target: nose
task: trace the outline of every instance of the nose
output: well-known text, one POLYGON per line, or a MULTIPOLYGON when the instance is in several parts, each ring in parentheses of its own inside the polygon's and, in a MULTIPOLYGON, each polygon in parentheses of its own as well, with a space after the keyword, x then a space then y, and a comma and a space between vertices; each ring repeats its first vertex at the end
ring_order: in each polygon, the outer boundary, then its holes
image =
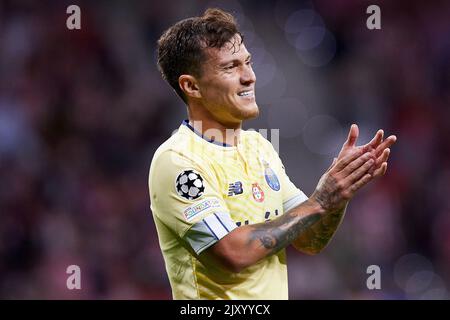
POLYGON ((256 77, 251 65, 245 65, 241 74, 241 84, 245 85, 249 85, 255 83, 256 81, 256 77))

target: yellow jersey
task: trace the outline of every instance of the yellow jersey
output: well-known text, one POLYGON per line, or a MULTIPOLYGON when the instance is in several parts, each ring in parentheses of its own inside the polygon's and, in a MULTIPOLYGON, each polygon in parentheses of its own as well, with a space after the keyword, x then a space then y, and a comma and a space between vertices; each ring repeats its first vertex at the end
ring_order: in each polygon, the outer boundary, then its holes
POLYGON ((270 142, 257 132, 242 130, 239 141, 236 146, 229 146, 205 139, 185 120, 177 132, 158 148, 153 157, 149 174, 149 187, 152 212, 174 299, 288 299, 288 283, 285 249, 238 273, 227 272, 217 266, 211 261, 197 259, 200 254, 236 228, 240 226, 265 222, 276 218, 307 199, 306 195, 291 182, 286 174, 280 158, 270 142))

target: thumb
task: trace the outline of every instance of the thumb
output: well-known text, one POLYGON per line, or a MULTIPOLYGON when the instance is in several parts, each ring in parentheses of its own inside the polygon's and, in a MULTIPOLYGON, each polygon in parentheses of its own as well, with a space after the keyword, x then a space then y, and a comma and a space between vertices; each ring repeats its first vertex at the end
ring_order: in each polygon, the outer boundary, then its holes
POLYGON ((348 137, 344 145, 348 147, 354 146, 355 145, 359 135, 359 129, 357 125, 356 124, 352 124, 349 131, 348 137))

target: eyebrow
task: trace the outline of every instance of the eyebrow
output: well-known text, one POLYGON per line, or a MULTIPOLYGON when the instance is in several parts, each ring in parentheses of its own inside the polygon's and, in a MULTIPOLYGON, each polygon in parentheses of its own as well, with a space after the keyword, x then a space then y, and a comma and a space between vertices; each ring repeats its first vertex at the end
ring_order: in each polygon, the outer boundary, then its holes
MULTIPOLYGON (((240 62, 240 60, 238 59, 233 59, 228 61, 227 61, 220 64, 219 63, 219 67, 224 67, 229 64, 232 63, 240 62)), ((250 54, 246 57, 245 61, 247 61, 251 59, 252 55, 250 54)))

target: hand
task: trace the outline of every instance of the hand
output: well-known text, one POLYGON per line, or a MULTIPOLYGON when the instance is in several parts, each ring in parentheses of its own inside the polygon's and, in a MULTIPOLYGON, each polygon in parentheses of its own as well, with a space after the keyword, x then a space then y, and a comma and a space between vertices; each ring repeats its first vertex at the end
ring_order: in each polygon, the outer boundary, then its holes
POLYGON ((384 132, 380 129, 369 143, 363 146, 357 147, 356 144, 359 134, 359 130, 357 125, 353 124, 350 129, 348 137, 346 141, 343 145, 341 150, 336 160, 338 160, 345 156, 349 154, 350 151, 356 148, 362 148, 364 152, 370 152, 376 161, 375 160, 373 167, 368 171, 376 178, 384 175, 387 169, 387 160, 389 156, 390 152, 390 147, 395 143, 397 139, 395 135, 392 135, 383 141, 384 132))
POLYGON ((389 147, 395 143, 397 137, 391 136, 383 141, 383 130, 379 130, 371 141, 367 144, 363 146, 356 146, 356 142, 359 132, 357 125, 352 125, 348 137, 341 150, 337 158, 335 158, 332 164, 321 178, 313 194, 310 199, 317 202, 325 212, 334 212, 343 209, 350 199, 354 196, 355 192, 375 178, 384 175, 387 169, 387 162, 390 152, 389 147))
POLYGON ((355 192, 374 178, 368 171, 374 165, 375 161, 370 152, 363 153, 363 148, 359 147, 348 150, 346 155, 339 160, 335 161, 329 169, 324 174, 321 178, 313 194, 311 195, 310 200, 317 202, 324 212, 335 212, 344 208, 350 199, 354 196, 355 192))

